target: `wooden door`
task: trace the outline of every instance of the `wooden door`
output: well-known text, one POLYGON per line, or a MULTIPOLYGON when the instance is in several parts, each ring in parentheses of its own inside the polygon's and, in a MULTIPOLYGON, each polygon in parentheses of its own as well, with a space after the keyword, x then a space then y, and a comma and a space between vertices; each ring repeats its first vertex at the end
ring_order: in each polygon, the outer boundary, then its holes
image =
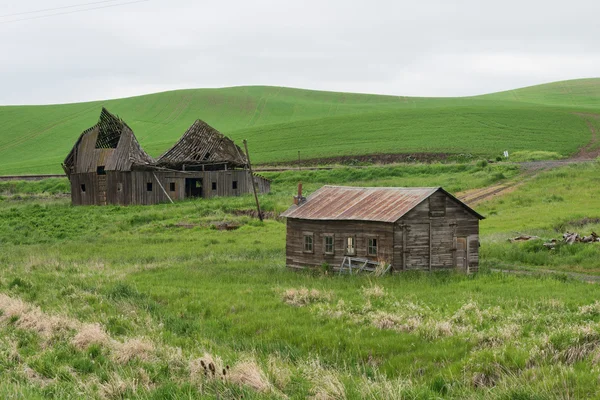
POLYGON ((411 224, 406 227, 406 253, 405 257, 406 261, 406 269, 430 269, 430 224, 411 224))
POLYGON ((467 239, 466 237, 456 237, 456 254, 455 265, 458 269, 462 270, 467 271, 468 265, 467 239))
POLYGON ((98 204, 101 205, 106 205, 107 203, 107 178, 106 174, 102 174, 104 175, 97 175, 98 187, 98 204))

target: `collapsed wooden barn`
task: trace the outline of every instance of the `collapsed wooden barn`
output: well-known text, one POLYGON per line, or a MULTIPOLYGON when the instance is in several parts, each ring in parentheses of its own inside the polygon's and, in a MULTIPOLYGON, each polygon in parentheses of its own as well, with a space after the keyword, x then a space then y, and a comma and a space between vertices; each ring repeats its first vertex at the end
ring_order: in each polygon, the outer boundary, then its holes
POLYGON ((156 160, 151 157, 142 149, 131 128, 121 119, 103 108, 98 123, 82 133, 63 163, 63 167, 70 181, 72 202, 76 205, 137 204, 147 205, 187 198, 209 198, 217 196, 236 196, 253 192, 252 180, 253 178, 260 193, 270 192, 270 180, 250 173, 247 160, 241 149, 231 140, 199 119, 189 128, 175 145, 156 160))
POLYGON ((478 271, 479 237, 479 221, 485 218, 441 188, 377 188, 325 186, 305 199, 300 190, 294 205, 281 215, 287 218, 286 263, 289 268, 319 267, 325 263, 334 269, 363 268, 380 264, 387 265, 392 271, 457 269, 469 273, 478 271))

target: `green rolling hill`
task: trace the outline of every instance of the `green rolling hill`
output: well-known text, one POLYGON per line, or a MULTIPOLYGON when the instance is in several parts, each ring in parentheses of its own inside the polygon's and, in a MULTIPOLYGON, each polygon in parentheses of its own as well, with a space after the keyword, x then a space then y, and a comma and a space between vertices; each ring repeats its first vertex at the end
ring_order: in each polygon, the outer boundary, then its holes
POLYGON ((197 118, 204 120, 235 140, 248 139, 255 162, 264 163, 295 160, 300 150, 303 158, 310 158, 377 153, 402 153, 421 152, 470 153, 483 156, 495 156, 504 151, 534 150, 554 152, 567 157, 592 140, 592 127, 600 128, 600 120, 587 114, 600 114, 600 79, 583 79, 547 84, 481 96, 454 98, 422 98, 341 93, 261 86, 208 89, 181 90, 121 99, 72 104, 40 106, 0 106, 0 174, 61 173, 60 163, 82 131, 95 124, 102 106, 119 115, 132 127, 143 147, 153 156, 157 156, 172 145, 197 118))

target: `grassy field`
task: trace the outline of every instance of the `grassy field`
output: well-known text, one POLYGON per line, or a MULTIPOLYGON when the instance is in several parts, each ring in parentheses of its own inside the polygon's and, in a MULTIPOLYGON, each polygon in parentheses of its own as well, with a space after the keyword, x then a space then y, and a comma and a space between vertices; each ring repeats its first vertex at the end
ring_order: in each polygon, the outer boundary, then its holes
POLYGON ((588 122, 600 129, 600 120, 578 114, 598 113, 600 106, 600 79, 586 79, 538 86, 483 96, 459 98, 417 98, 324 92, 274 87, 242 87, 218 89, 181 90, 123 99, 63 105, 35 106, 0 106, 0 174, 61 173, 60 164, 80 133, 97 122, 101 105, 122 116, 133 129, 144 148, 155 157, 170 147, 197 118, 203 119, 237 141, 248 139, 254 159, 259 163, 297 160, 299 150, 303 159, 347 155, 361 155, 375 153, 407 153, 416 152, 468 154, 495 158, 504 151, 544 151, 564 157, 574 153, 592 139, 588 122))
MULTIPOLYGON (((376 278, 327 275, 320 271, 297 273, 284 268, 285 222, 271 218, 262 223, 243 215, 254 206, 252 196, 134 207, 73 207, 59 193, 68 188, 63 179, 37 183, 1 183, 0 190, 0 396, 4 398, 223 398, 410 399, 448 398, 549 399, 599 398, 600 311, 598 287, 560 276, 510 276, 489 271, 500 264, 594 272, 599 245, 575 245, 552 254, 531 244, 509 245, 504 242, 517 232, 557 237, 565 229, 593 230, 599 222, 581 224, 582 217, 600 217, 593 186, 600 166, 593 164, 561 168, 541 174, 508 195, 477 207, 488 218, 481 223, 483 272, 475 276, 448 274, 406 274, 376 278), (236 231, 222 231, 217 228, 223 222, 240 226, 236 231)), ((516 177, 515 166, 451 164, 272 173, 273 193, 260 197, 267 211, 285 210, 298 180, 303 180, 309 193, 323 183, 410 186, 443 185, 454 192, 485 186, 516 177)))

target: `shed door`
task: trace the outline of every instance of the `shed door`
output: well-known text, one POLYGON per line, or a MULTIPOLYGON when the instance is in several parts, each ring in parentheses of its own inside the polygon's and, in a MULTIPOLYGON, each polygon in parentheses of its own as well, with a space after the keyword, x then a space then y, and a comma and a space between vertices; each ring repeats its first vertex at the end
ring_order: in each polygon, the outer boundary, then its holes
POLYGON ((408 226, 407 227, 406 250, 406 269, 429 269, 430 262, 430 224, 413 224, 408 226))
POLYGON ((467 239, 464 237, 457 237, 456 242, 456 262, 455 264, 457 268, 463 270, 467 270, 468 261, 467 256, 468 255, 467 250, 467 239))

